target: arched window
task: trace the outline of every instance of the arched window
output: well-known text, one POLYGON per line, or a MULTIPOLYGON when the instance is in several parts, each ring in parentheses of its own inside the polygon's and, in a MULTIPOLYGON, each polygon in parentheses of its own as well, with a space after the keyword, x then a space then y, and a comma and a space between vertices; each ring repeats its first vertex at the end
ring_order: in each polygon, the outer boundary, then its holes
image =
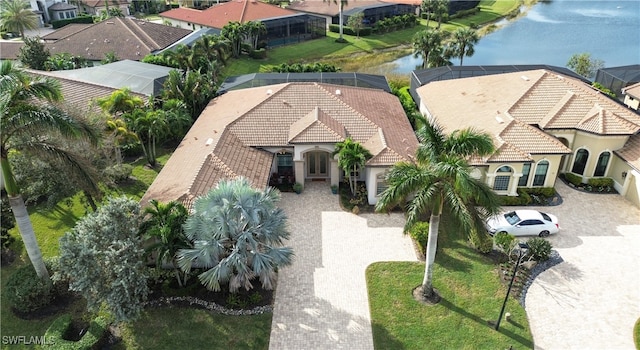
POLYGON ((523 163, 522 175, 523 173, 522 177, 520 177, 518 185, 520 187, 524 187, 527 185, 531 167, 531 163, 525 163, 524 165, 523 163))
POLYGON ((609 162, 610 156, 610 152, 606 151, 600 154, 596 166, 594 173, 594 176, 604 176, 609 162))
POLYGON ((572 170, 573 173, 583 175, 589 155, 589 152, 585 149, 581 149, 576 152, 574 163, 572 170))
POLYGON ((508 166, 503 166, 496 170, 496 176, 494 182, 494 190, 499 191, 504 191, 508 190, 509 184, 510 182, 512 169, 508 166))
POLYGON ((538 163, 536 167, 533 183, 533 186, 544 186, 549 165, 549 161, 543 160, 538 163))

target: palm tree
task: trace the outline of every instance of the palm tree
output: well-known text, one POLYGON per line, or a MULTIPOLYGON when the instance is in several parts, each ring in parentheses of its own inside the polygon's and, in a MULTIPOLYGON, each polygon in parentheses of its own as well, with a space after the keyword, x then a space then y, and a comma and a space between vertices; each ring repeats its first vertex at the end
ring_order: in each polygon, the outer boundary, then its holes
POLYGON ((187 108, 192 119, 197 119, 200 114, 216 93, 216 81, 211 73, 202 73, 198 70, 189 70, 183 73, 173 69, 164 83, 163 96, 164 99, 177 99, 183 101, 187 108))
POLYGON ((435 60, 432 56, 440 56, 443 51, 443 41, 445 38, 445 34, 437 30, 427 29, 416 33, 413 38, 413 44, 414 56, 422 55, 423 59, 422 68, 427 68, 431 66, 431 62, 435 60))
POLYGON ((30 8, 29 2, 22 0, 4 0, 0 2, 0 27, 11 32, 18 32, 21 38, 24 38, 24 31, 30 29, 36 29, 38 26, 38 17, 30 8))
POLYGON ((436 123, 430 123, 421 117, 424 126, 417 133, 420 144, 416 153, 416 163, 402 162, 394 165, 387 176, 388 188, 382 193, 376 206, 376 210, 384 211, 404 203, 408 197, 406 231, 416 223, 422 215, 430 213, 428 242, 426 252, 425 272, 421 287, 421 293, 425 299, 435 301, 440 299, 433 289, 432 280, 433 265, 435 258, 440 220, 443 213, 451 218, 456 227, 465 232, 484 229, 483 224, 485 218, 498 212, 499 208, 497 196, 487 185, 471 176, 471 169, 466 160, 472 156, 490 155, 494 150, 491 136, 468 129, 455 131, 447 136, 436 123))
MULTIPOLYGON (((230 42, 221 36, 217 35, 203 35, 193 44, 192 50, 199 55, 203 55, 207 61, 218 61, 225 65, 229 47, 230 42)), ((260 22, 256 22, 264 25, 260 22)))
MULTIPOLYGON (((348 4, 348 0, 333 0, 333 4, 338 4, 339 8, 339 37, 338 41, 341 42, 345 42, 344 38, 343 37, 343 6, 344 4, 348 4)), ((328 0, 323 0, 323 2, 327 1, 328 0)))
POLYGON ((246 27, 241 24, 241 22, 233 21, 226 24, 222 29, 220 34, 225 38, 231 43, 232 55, 234 58, 238 58, 241 53, 242 42, 246 34, 246 27))
POLYGON ((128 128, 125 121, 118 118, 113 117, 106 120, 106 128, 110 136, 113 141, 113 146, 115 154, 116 162, 118 165, 122 164, 122 155, 121 146, 129 142, 137 141, 138 139, 136 134, 128 128))
POLYGON ((130 88, 123 88, 118 90, 117 90, 107 97, 101 98, 97 100, 98 106, 104 111, 115 117, 118 117, 124 113, 133 111, 135 109, 144 105, 144 101, 139 97, 132 94, 130 88))
POLYGON ((255 51, 257 49, 259 36, 267 33, 267 29, 263 22, 259 21, 250 21, 246 23, 245 22, 246 34, 252 43, 252 47, 255 51))
POLYGON ((452 54, 456 57, 460 57, 460 66, 462 66, 464 56, 471 57, 474 53, 474 46, 479 40, 478 34, 475 30, 468 28, 460 28, 453 32, 452 54))
POLYGON ((438 31, 441 27, 442 20, 445 14, 448 14, 449 8, 449 0, 432 0, 433 4, 433 8, 432 9, 433 13, 437 19, 438 23, 437 27, 438 31))
POLYGON ((286 218, 283 210, 275 205, 280 198, 279 191, 271 187, 263 191, 252 188, 248 180, 241 177, 231 181, 224 180, 219 182, 215 188, 195 201, 193 214, 188 218, 184 226, 187 237, 193 244, 193 248, 181 249, 178 253, 178 263, 183 271, 189 272, 192 266, 206 268, 199 276, 200 281, 210 290, 219 291, 222 284, 228 283, 230 292, 235 293, 242 287, 248 290, 253 287, 252 280, 258 278, 265 289, 272 289, 278 267, 290 265, 293 255, 291 248, 281 246, 290 235, 286 229, 286 218))
POLYGON ((143 210, 147 217, 140 227, 140 232, 145 239, 149 239, 154 242, 146 248, 147 252, 155 254, 156 268, 163 268, 163 264, 170 263, 174 271, 178 284, 182 287, 186 282, 186 275, 179 269, 177 261, 177 254, 179 250, 189 248, 189 241, 184 233, 183 226, 188 217, 188 211, 181 203, 174 201, 165 204, 161 203, 154 199, 150 201, 150 205, 143 210))
POLYGON ((35 158, 62 162, 89 181, 91 177, 85 170, 86 161, 51 140, 58 137, 70 140, 82 139, 97 143, 98 135, 93 127, 83 119, 75 119, 50 104, 62 99, 59 83, 49 79, 34 79, 22 71, 15 68, 10 61, 4 61, 0 67, 0 109, 2 113, 0 123, 1 134, 0 153, 0 162, 4 183, 17 224, 29 257, 39 277, 43 279, 49 279, 49 274, 45 266, 25 204, 15 179, 9 156, 12 150, 16 150, 35 158))
POLYGON ((350 187, 352 194, 355 195, 356 183, 357 180, 356 175, 360 168, 364 167, 366 161, 372 157, 371 153, 359 143, 354 141, 350 137, 341 142, 336 143, 333 155, 338 155, 338 165, 343 169, 344 173, 348 175, 350 187))

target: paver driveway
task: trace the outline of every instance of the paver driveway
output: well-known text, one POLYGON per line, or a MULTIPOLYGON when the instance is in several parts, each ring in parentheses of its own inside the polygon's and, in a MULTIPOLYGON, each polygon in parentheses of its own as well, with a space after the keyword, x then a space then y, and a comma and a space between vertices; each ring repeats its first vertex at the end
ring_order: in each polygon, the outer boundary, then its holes
POLYGON ((292 266, 282 268, 279 272, 272 323, 270 349, 277 350, 332 349, 373 349, 373 344, 365 276, 365 268, 375 261, 417 261, 410 238, 402 234, 403 218, 402 214, 380 215, 355 215, 340 210, 337 196, 331 194, 328 183, 308 182, 302 195, 283 193, 280 205, 287 213, 291 237, 287 244, 292 247, 296 256, 292 266))
POLYGON ((558 180, 556 188, 564 200, 562 205, 555 207, 539 208, 559 216, 561 232, 548 238, 565 261, 538 275, 529 290, 526 299, 526 310, 528 315, 536 349, 634 349, 632 330, 635 322, 640 316, 640 210, 618 195, 587 194, 575 191, 558 180))

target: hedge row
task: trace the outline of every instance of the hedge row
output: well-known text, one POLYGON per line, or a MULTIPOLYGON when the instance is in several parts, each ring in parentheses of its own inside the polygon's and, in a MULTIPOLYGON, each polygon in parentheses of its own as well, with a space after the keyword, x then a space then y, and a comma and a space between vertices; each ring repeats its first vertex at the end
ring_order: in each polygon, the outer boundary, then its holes
POLYGON ((94 17, 92 16, 82 15, 74 18, 66 19, 51 21, 51 24, 54 30, 65 26, 68 24, 75 23, 94 24, 94 17))
MULTIPOLYGON (((363 27, 365 28, 361 28, 359 32, 359 36, 368 36, 372 34, 372 28, 368 27, 363 27)), ((354 36, 356 36, 356 31, 352 28, 347 26, 343 26, 343 34, 354 36)), ((339 25, 334 24, 330 24, 329 29, 330 31, 335 33, 339 33, 339 25)))

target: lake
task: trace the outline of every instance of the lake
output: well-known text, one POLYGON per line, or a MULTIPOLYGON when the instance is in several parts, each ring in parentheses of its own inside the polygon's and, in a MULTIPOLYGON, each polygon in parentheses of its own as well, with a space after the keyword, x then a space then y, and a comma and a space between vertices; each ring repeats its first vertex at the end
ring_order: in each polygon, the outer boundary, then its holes
MULTIPOLYGON (((640 0, 553 0, 549 2, 539 3, 528 9, 526 15, 511 21, 499 21, 500 29, 483 37, 475 47, 475 55, 464 58, 463 65, 500 65, 523 64, 544 64, 565 67, 570 56, 576 53, 589 52, 592 58, 603 60, 606 67, 640 64, 640 0)), ((387 64, 390 70, 396 73, 407 74, 422 64, 422 57, 416 58, 410 55, 387 64)), ((454 58, 452 62, 458 66, 460 59, 454 58)))

